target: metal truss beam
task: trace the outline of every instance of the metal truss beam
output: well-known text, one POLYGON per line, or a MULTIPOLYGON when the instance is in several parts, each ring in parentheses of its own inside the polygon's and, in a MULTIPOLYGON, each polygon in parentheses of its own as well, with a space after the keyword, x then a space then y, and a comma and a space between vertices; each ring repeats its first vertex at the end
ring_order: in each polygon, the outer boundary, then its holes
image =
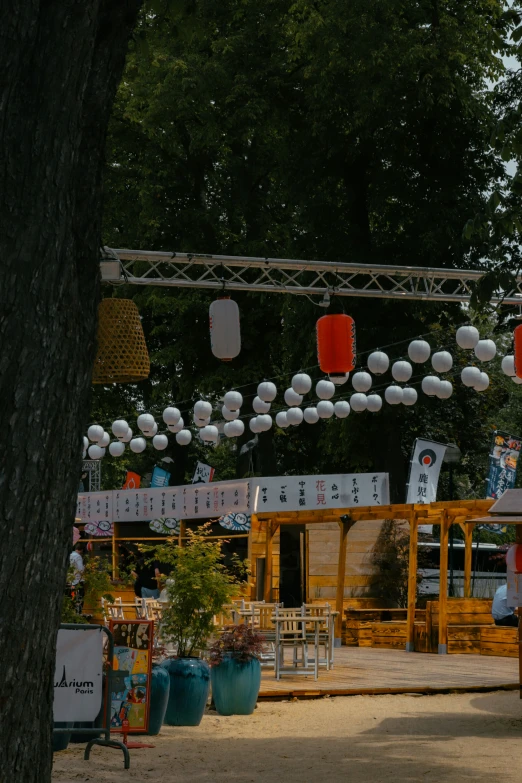
MULTIPOLYGON (((270 293, 287 293, 301 295, 324 295, 328 293, 338 296, 465 303, 469 302, 473 286, 487 270, 465 270, 387 265, 379 265, 199 254, 104 248, 101 262, 102 280, 107 283, 164 286, 186 288, 219 289, 224 287, 228 291, 250 291, 270 293)), ((491 302, 495 304, 522 305, 522 277, 518 277, 514 290, 496 293, 491 302)))

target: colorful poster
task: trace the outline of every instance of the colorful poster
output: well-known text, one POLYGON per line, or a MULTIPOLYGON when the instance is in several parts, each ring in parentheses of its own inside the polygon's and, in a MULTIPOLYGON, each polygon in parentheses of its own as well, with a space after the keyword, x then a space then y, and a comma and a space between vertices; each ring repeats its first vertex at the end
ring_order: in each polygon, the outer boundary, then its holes
POLYGON ((150 486, 153 488, 163 487, 168 486, 171 474, 167 471, 162 468, 155 466, 152 473, 151 481, 150 486))
POLYGON ((126 490, 138 489, 141 484, 141 476, 135 473, 127 471, 126 480, 121 489, 126 490))
POLYGON ((518 460, 521 448, 521 439, 500 431, 495 431, 493 435, 490 455, 489 460, 489 472, 487 488, 487 498, 491 498, 497 500, 503 495, 506 490, 514 488, 516 477, 518 460))
POLYGON ((197 461, 196 467, 192 481, 193 484, 200 483, 208 483, 212 482, 215 471, 211 466, 204 463, 197 461))
POLYGON ((109 626, 114 638, 114 653, 109 697, 111 705, 111 718, 110 725, 111 731, 121 731, 124 721, 128 721, 128 733, 148 733, 151 685, 151 671, 153 644, 153 620, 111 620, 109 626))

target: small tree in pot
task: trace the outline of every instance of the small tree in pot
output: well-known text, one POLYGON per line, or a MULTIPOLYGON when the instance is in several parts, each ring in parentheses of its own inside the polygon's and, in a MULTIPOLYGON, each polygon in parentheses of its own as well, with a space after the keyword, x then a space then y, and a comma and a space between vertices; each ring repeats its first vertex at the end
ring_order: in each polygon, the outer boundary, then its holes
POLYGON ((227 626, 221 637, 214 642, 209 651, 210 655, 211 677, 213 698, 217 710, 221 715, 250 714, 254 711, 260 687, 261 676, 260 657, 264 648, 264 637, 246 625, 227 626))
POLYGON ((208 664, 199 657, 214 629, 214 616, 222 612, 224 605, 230 603, 240 584, 236 576, 231 575, 224 564, 220 541, 209 540, 210 525, 206 524, 196 531, 188 531, 187 546, 180 547, 176 536, 156 548, 154 558, 163 564, 172 566, 172 573, 167 582, 166 589, 168 601, 163 610, 161 632, 164 642, 176 644, 178 657, 165 660, 161 665, 168 670, 171 679, 169 700, 165 721, 169 725, 199 725, 208 696, 210 684, 210 673, 208 664))

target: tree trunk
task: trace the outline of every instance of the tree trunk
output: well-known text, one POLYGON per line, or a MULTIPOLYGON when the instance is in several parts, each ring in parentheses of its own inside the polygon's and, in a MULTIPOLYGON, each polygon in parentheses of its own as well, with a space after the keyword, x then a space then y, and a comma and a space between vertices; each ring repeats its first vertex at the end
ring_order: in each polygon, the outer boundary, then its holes
POLYGON ((29 0, 7 2, 0 9, 0 146, 2 153, 0 176, 0 391, 3 419, 3 440, 0 458, 0 586, 1 626, 0 735, 2 739, 2 780, 47 783, 51 775, 51 731, 56 632, 59 623, 81 462, 81 439, 87 419, 99 294, 99 257, 101 213, 101 178, 107 122, 141 0, 29 0))

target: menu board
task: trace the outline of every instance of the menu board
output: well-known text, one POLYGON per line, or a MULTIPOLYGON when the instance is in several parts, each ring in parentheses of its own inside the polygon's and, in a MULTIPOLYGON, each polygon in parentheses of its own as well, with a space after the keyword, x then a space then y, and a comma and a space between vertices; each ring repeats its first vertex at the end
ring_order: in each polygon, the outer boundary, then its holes
POLYGON ((152 656, 153 648, 153 620, 110 620, 110 630, 114 638, 114 649, 109 694, 111 709, 110 730, 121 733, 124 721, 128 721, 127 733, 147 733, 149 725, 152 656))

